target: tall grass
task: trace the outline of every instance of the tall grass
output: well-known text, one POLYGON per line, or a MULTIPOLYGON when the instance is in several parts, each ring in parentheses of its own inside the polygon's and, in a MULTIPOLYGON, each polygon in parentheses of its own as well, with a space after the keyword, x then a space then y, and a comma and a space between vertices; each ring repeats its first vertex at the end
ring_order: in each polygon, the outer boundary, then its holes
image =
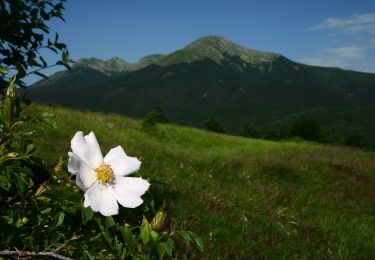
POLYGON ((270 258, 340 258, 375 259, 375 153, 341 147, 325 146, 310 143, 276 142, 248 139, 212 133, 190 128, 171 125, 158 125, 158 129, 153 131, 142 131, 140 122, 115 115, 95 113, 48 106, 33 105, 29 110, 34 112, 47 111, 55 114, 58 126, 56 130, 43 128, 38 129, 39 135, 38 141, 43 148, 38 151, 52 167, 61 157, 66 160, 70 140, 77 130, 94 131, 101 145, 104 154, 115 145, 121 144, 129 156, 136 156, 142 160, 140 175, 165 181, 170 188, 168 192, 153 195, 170 201, 169 212, 183 225, 199 234, 204 240, 206 249, 201 258, 211 259, 220 258, 253 258, 257 259, 270 258))

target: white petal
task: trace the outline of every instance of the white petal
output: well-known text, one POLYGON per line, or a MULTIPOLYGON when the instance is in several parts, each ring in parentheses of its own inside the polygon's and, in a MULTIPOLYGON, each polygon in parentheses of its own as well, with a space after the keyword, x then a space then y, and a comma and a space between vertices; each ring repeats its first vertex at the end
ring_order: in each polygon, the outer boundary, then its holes
POLYGON ((96 139, 96 138, 93 132, 90 132, 90 134, 84 137, 82 131, 78 131, 74 136, 71 141, 71 146, 73 153, 74 153, 83 161, 93 169, 103 164, 103 159, 101 151, 96 139))
MULTIPOLYGON (((86 165, 77 155, 71 152, 69 152, 68 171, 74 174, 76 174, 76 183, 79 188, 84 191, 85 190, 92 184, 92 177, 93 177, 91 168, 86 165), (90 185, 86 187, 85 186, 80 177, 81 174, 85 180, 86 185, 90 185), (82 165, 82 170, 81 168, 82 165)), ((94 175, 95 179, 94 182, 96 179, 96 175, 95 177, 94 175)))
POLYGON ((121 146, 117 146, 109 151, 107 155, 105 156, 104 161, 106 163, 110 164, 115 174, 121 176, 128 175, 138 170, 139 170, 141 163, 136 157, 130 157, 126 155, 122 147, 121 146))
POLYGON ((74 136, 71 141, 71 148, 73 152, 74 153, 83 161, 92 168, 96 168, 95 167, 92 162, 91 157, 91 152, 89 144, 86 141, 83 136, 83 132, 82 131, 78 131, 74 136))
POLYGON ((92 132, 91 132, 83 138, 85 139, 85 140, 89 146, 91 155, 90 158, 94 168, 98 167, 103 164, 103 158, 101 150, 94 133, 92 132))
POLYGON ((85 196, 84 206, 86 207, 90 206, 94 212, 99 212, 105 216, 109 216, 118 214, 118 204, 114 196, 113 186, 107 185, 103 185, 97 182, 91 187, 86 191, 85 196))
POLYGON ((86 189, 90 187, 97 179, 95 171, 88 166, 83 162, 81 162, 80 167, 78 173, 79 178, 81 182, 86 189))
POLYGON ((79 157, 75 154, 71 152, 68 152, 69 157, 68 164, 68 171, 71 173, 76 174, 78 173, 81 161, 79 157))
POLYGON ((140 196, 144 194, 148 189, 150 185, 148 181, 141 178, 127 177, 116 177, 115 181, 114 190, 115 196, 118 202, 123 206, 129 208, 133 208, 137 207, 142 204, 143 201, 140 196))
POLYGON ((86 188, 83 184, 78 174, 76 177, 76 183, 79 188, 84 191, 86 190, 86 188))

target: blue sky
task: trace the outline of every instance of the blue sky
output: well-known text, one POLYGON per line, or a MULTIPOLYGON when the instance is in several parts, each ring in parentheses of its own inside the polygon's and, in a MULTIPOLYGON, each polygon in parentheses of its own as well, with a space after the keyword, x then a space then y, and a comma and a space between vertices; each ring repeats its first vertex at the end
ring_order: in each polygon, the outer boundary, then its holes
MULTIPOLYGON (((295 0, 265 0, 261 1, 243 0, 92 0, 67 0, 64 15, 66 22, 56 21, 50 23, 51 31, 59 32, 61 40, 67 44, 72 58, 96 57, 102 59, 107 59, 116 56, 130 62, 135 62, 146 55, 157 53, 167 54, 183 47, 198 38, 207 35, 219 35, 248 48, 280 53, 293 60, 304 63, 325 66, 333 66, 367 72, 375 72, 375 1, 357 0, 295 0)), ((49 60, 57 57, 47 55, 49 60)))

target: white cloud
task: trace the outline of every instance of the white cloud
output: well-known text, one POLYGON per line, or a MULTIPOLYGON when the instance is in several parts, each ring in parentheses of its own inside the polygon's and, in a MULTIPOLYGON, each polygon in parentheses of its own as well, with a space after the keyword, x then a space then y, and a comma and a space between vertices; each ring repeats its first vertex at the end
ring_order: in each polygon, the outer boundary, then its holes
POLYGON ((358 59, 362 59, 366 57, 366 52, 365 48, 358 46, 346 46, 344 47, 334 48, 326 49, 325 51, 328 55, 341 59, 350 61, 358 59))
POLYGON ((366 33, 369 34, 375 34, 375 12, 373 13, 352 14, 351 16, 344 18, 333 18, 331 17, 324 20, 319 24, 315 26, 309 27, 308 30, 320 30, 329 29, 338 30, 354 34, 366 33))
POLYGON ((317 49, 314 53, 299 59, 301 62, 313 65, 332 67, 336 67, 359 71, 375 73, 375 12, 371 13, 353 14, 347 17, 341 18, 327 18, 317 25, 308 28, 309 31, 326 30, 343 33, 345 37, 341 37, 340 39, 343 46, 333 48, 329 47, 317 49))
POLYGON ((346 46, 337 48, 333 48, 323 49, 316 52, 314 56, 303 57, 299 59, 300 62, 312 65, 315 65, 327 67, 338 67, 344 69, 348 69, 357 71, 370 72, 375 73, 375 57, 368 52, 372 45, 364 46, 353 45, 351 46, 346 46))

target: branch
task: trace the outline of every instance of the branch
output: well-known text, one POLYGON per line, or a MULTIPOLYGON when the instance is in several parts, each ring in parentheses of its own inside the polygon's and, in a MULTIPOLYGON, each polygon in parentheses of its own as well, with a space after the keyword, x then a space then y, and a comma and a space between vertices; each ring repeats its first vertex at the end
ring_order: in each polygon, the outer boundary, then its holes
POLYGON ((54 250, 53 252, 55 252, 55 253, 61 250, 67 246, 71 241, 79 239, 81 237, 83 236, 81 236, 73 235, 72 237, 63 244, 54 250))
POLYGON ((45 69, 51 68, 55 66, 57 66, 60 64, 52 64, 44 67, 40 67, 40 68, 34 70, 27 73, 26 74, 26 75, 30 75, 35 72, 38 72, 45 69))
POLYGON ((40 256, 50 257, 52 258, 64 260, 73 260, 72 258, 60 255, 54 252, 43 252, 45 251, 40 252, 22 251, 13 251, 3 250, 5 251, 0 251, 0 256, 11 257, 9 256, 26 257, 33 256, 31 257, 40 256))
POLYGON ((72 258, 57 254, 57 252, 61 250, 67 246, 71 241, 79 239, 81 236, 73 235, 72 237, 63 244, 57 248, 53 251, 46 251, 37 252, 25 251, 20 251, 16 249, 15 251, 7 251, 9 250, 0 251, 0 257, 3 256, 8 256, 27 257, 43 256, 64 260, 73 260, 72 258))

